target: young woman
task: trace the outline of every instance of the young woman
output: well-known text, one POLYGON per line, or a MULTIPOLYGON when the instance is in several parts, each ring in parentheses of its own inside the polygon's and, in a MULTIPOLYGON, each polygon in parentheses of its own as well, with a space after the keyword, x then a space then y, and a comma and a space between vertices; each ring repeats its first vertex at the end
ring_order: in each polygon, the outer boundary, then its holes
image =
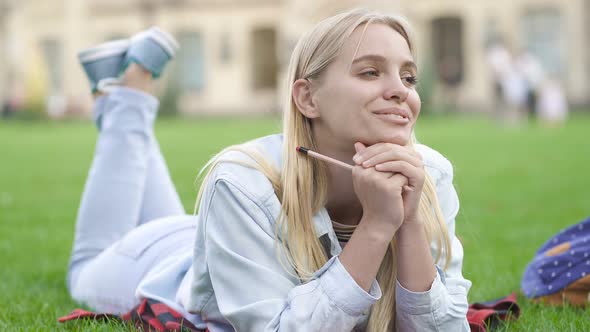
POLYGON ((326 19, 301 38, 292 55, 289 69, 283 133, 227 148, 210 161, 197 201, 198 215, 184 216, 152 130, 158 101, 150 95, 152 74, 139 57, 125 70, 122 86, 97 99, 97 123, 100 130, 95 157, 81 203, 68 281, 72 296, 99 311, 127 312, 143 297, 158 300, 178 311, 197 326, 215 331, 467 331, 467 293, 472 284, 461 275, 463 249, 455 234, 454 219, 460 206, 452 182, 452 166, 441 154, 415 141, 413 130, 420 112, 420 100, 416 88, 415 49, 406 23, 397 17, 361 10, 354 10, 326 19), (353 171, 315 160, 296 151, 299 145, 354 165, 353 171))

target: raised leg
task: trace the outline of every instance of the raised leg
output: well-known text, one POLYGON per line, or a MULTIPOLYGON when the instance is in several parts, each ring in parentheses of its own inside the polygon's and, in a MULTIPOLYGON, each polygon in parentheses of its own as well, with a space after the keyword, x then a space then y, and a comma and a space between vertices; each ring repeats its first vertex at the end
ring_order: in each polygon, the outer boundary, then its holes
POLYGON ((134 64, 127 69, 124 78, 124 86, 116 89, 110 94, 99 97, 96 104, 97 125, 100 129, 93 161, 88 176, 77 217, 75 236, 68 276, 68 286, 83 264, 99 254, 139 224, 149 169, 150 159, 154 158, 153 147, 155 140, 153 133, 153 124, 156 116, 158 105, 157 99, 150 95, 152 84, 151 74, 134 64))
POLYGON ((185 211, 175 187, 170 176, 166 163, 160 149, 157 141, 154 136, 151 146, 150 155, 148 162, 148 169, 142 201, 139 219, 139 224, 143 224, 155 219, 168 216, 185 214, 185 211))

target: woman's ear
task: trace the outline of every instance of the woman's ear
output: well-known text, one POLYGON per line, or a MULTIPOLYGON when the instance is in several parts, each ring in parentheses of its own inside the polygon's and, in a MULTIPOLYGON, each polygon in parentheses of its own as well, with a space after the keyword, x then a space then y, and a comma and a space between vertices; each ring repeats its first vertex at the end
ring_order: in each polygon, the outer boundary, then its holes
POLYGON ((305 79, 299 79, 294 82, 293 86, 292 95, 294 101, 298 109, 305 117, 313 119, 313 118, 317 118, 321 115, 318 110, 318 107, 313 97, 313 93, 312 84, 309 80, 305 79))

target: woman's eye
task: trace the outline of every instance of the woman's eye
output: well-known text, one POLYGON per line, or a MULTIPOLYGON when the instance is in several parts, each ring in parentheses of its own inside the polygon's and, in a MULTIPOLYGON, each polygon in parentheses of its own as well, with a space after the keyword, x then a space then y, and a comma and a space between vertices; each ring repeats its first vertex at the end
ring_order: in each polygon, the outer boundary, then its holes
POLYGON ((416 76, 406 76, 408 77, 403 77, 403 80, 410 85, 414 86, 415 85, 418 83, 418 80, 416 76))
POLYGON ((379 75, 378 71, 374 70, 367 70, 369 71, 365 71, 360 74, 363 76, 376 77, 380 76, 379 75))

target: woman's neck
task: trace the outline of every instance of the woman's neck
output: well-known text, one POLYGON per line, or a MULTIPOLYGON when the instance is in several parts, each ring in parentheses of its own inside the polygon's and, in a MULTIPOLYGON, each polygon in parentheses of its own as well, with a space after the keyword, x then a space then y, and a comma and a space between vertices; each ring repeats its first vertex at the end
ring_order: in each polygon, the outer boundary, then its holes
MULTIPOLYGON (((358 224, 362 216, 362 207, 354 191, 352 179, 352 174, 350 170, 337 166, 331 164, 327 164, 328 168, 328 181, 327 202, 326 207, 331 219, 343 224, 353 225, 358 224)), ((331 157, 342 161, 346 163, 352 164, 352 158, 354 155, 354 149, 351 144, 351 149, 345 149, 327 146, 327 144, 318 144, 318 152, 331 157)))

